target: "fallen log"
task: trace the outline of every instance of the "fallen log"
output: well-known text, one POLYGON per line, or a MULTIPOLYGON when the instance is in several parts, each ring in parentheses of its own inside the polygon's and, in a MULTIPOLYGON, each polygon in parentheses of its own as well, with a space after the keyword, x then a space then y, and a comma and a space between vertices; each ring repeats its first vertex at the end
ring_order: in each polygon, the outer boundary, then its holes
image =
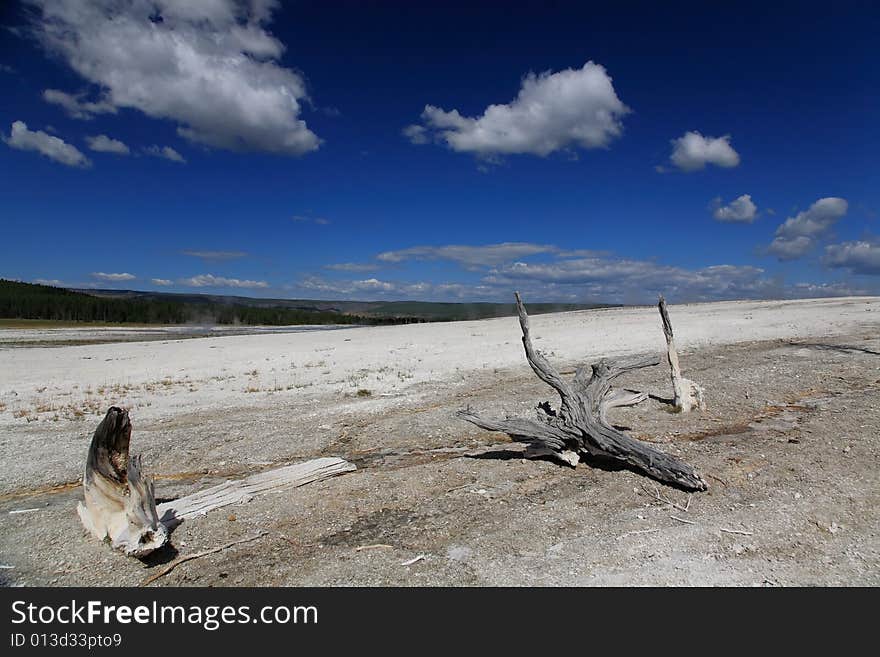
POLYGON ((260 493, 301 486, 337 475, 356 470, 356 466, 340 458, 324 457, 255 474, 240 480, 230 481, 156 506, 152 481, 142 475, 140 456, 129 456, 131 425, 127 410, 112 406, 97 429, 90 445, 83 482, 85 502, 79 504, 77 509, 84 526, 95 536, 128 555, 141 558, 161 547, 167 542, 171 531, 183 521, 231 504, 244 503, 260 493))
POLYGON ((682 376, 677 352, 674 341, 673 331, 664 297, 660 294, 658 306, 661 317, 665 339, 667 344, 667 358, 670 366, 673 389, 673 405, 676 411, 683 412, 689 412, 694 409, 701 409, 705 407, 704 400, 704 389, 694 382, 682 376))
POLYGON ((610 408, 635 405, 647 398, 647 394, 613 389, 610 383, 619 376, 635 369, 658 365, 661 359, 654 357, 614 361, 602 360, 589 366, 579 366, 571 382, 564 380, 560 374, 532 344, 527 313, 518 291, 515 295, 526 358, 537 377, 556 390, 561 401, 558 412, 545 403, 538 406, 539 421, 520 418, 497 420, 487 419, 467 409, 456 412, 457 416, 487 430, 506 433, 516 441, 527 443, 533 451, 546 450, 562 461, 574 465, 580 459, 595 457, 621 462, 658 480, 689 490, 707 490, 707 485, 692 467, 623 433, 608 422, 607 413, 610 408))
POLYGON ((356 465, 336 457, 323 457, 305 462, 278 468, 249 476, 241 480, 228 481, 210 488, 158 505, 159 520, 170 529, 187 519, 206 514, 212 510, 233 504, 246 502, 256 495, 267 491, 298 487, 337 475, 356 470, 356 465))

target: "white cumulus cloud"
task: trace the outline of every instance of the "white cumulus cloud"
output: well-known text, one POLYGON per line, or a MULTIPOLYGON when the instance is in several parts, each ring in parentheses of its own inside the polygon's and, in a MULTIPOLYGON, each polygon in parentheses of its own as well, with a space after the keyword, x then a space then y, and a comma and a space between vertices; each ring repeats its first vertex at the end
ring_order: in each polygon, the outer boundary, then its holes
POLYGON ((30 131, 25 123, 21 121, 14 121, 11 127, 11 132, 9 136, 3 135, 3 139, 8 146, 21 150, 28 150, 35 151, 53 160, 68 166, 84 168, 91 166, 90 160, 75 147, 59 138, 42 131, 30 131))
POLYGON ((151 281, 154 285, 163 286, 169 286, 173 285, 173 281, 168 279, 156 278, 152 278, 151 281))
POLYGON ((40 18, 34 29, 44 47, 63 58, 74 71, 98 88, 101 100, 89 103, 76 96, 52 94, 52 101, 83 117, 110 108, 134 108, 153 118, 176 121, 179 134, 190 141, 232 151, 260 151, 299 156, 319 148, 320 140, 300 117, 302 103, 309 100, 302 75, 277 63, 285 46, 266 29, 277 3, 273 0, 207 0, 200 2, 177 0, 25 0, 40 9, 40 18))
POLYGON ((415 143, 427 143, 430 130, 452 150, 487 156, 527 153, 542 156, 570 147, 580 147, 586 149, 605 147, 622 133, 621 118, 630 111, 620 100, 604 67, 589 61, 581 69, 568 69, 554 73, 548 71, 540 74, 529 73, 523 80, 517 97, 509 103, 489 105, 480 117, 463 116, 457 109, 449 111, 427 104, 421 116, 423 124, 404 127, 404 135, 415 143))
POLYGON ((786 219, 784 223, 777 228, 774 239, 767 249, 768 253, 776 256, 781 260, 789 260, 798 258, 806 254, 814 247, 817 240, 829 231, 836 222, 845 215, 848 209, 848 204, 845 199, 837 197, 826 197, 816 201, 806 210, 786 219))
POLYGON ((880 275, 880 241, 859 240, 825 246, 825 253, 822 259, 824 265, 834 268, 847 268, 857 274, 880 275))
POLYGON ((705 137, 697 131, 689 131, 679 138, 672 140, 673 150, 670 159, 675 166, 684 171, 689 172, 703 169, 707 164, 713 164, 720 167, 727 168, 736 167, 740 161, 740 157, 730 144, 730 135, 719 137, 705 137))
POLYGON ((130 151, 129 147, 121 141, 111 138, 102 134, 95 136, 87 136, 86 139, 90 149, 97 152, 103 152, 124 155, 128 155, 130 151))
POLYGON ((752 200, 750 195, 744 194, 727 204, 723 206, 720 197, 713 200, 713 216, 717 221, 732 223, 751 223, 757 218, 757 207, 752 200))

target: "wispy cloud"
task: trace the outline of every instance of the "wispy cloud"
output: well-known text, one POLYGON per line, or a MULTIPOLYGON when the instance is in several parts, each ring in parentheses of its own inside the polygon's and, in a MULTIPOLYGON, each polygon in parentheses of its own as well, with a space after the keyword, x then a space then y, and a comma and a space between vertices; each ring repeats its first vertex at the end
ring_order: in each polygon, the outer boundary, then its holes
POLYGON ((562 251, 558 246, 531 243, 511 242, 479 246, 459 245, 431 246, 420 246, 399 250, 382 252, 376 256, 378 260, 388 263, 397 263, 407 260, 448 260, 468 268, 478 268, 498 264, 522 257, 544 253, 556 253, 562 251))
POLYGON ((669 160, 682 171, 691 172, 703 169, 708 163, 724 168, 736 167, 740 162, 740 157, 730 144, 730 135, 719 137, 705 137, 697 131, 688 131, 681 137, 672 140, 673 150, 669 160))
POLYGON ((617 256, 606 252, 584 249, 564 249, 555 245, 522 243, 503 243, 483 246, 455 245, 420 247, 385 252, 376 257, 380 262, 397 263, 407 260, 446 259, 479 276, 471 282, 449 281, 405 281, 374 277, 339 280, 313 276, 301 280, 298 287, 313 294, 347 298, 386 298, 391 299, 508 301, 513 290, 520 290, 534 300, 581 302, 652 303, 660 292, 677 301, 705 301, 731 299, 753 299, 840 295, 852 292, 853 287, 806 283, 791 285, 757 267, 745 265, 720 264, 691 269, 657 262, 617 256), (537 256, 537 261, 523 261, 524 257, 537 256))
POLYGON ((90 149, 97 152, 103 152, 121 155, 128 155, 130 151, 129 147, 121 141, 111 138, 103 134, 95 136, 87 136, 86 139, 90 149))
POLYGON ((413 124, 405 127, 401 130, 402 135, 408 139, 412 144, 421 145, 426 144, 430 142, 430 135, 427 128, 421 125, 413 124))
POLYGON ((212 274, 204 274, 177 280, 179 285, 194 287, 212 287, 245 288, 260 289, 269 287, 269 283, 265 281, 245 280, 216 276, 212 274))
POLYGON ((186 163, 186 159, 181 154, 171 147, 165 146, 152 145, 143 149, 145 153, 152 156, 166 159, 175 162, 182 163, 186 163))
POLYGON ((86 168, 91 166, 90 160, 75 147, 67 143, 60 138, 48 134, 42 131, 30 131, 25 123, 21 121, 15 121, 12 125, 9 137, 3 135, 4 142, 9 146, 16 149, 35 151, 52 160, 71 167, 86 168))
POLYGON ((151 281, 154 285, 163 286, 171 286, 174 284, 172 280, 168 279, 156 278, 152 278, 151 281))
POLYGON ((61 106, 71 118, 83 120, 92 120, 96 114, 111 113, 116 113, 117 109, 114 105, 105 99, 97 101, 89 101, 83 100, 86 94, 81 94, 73 95, 59 90, 51 89, 47 89, 43 91, 43 99, 47 102, 61 106))
POLYGON ((492 104, 478 117, 463 116, 457 109, 449 111, 427 104, 421 116, 422 123, 403 128, 403 135, 415 144, 427 143, 430 137, 459 152, 470 152, 485 157, 513 154, 529 154, 544 156, 568 148, 592 149, 605 147, 622 133, 621 118, 630 111, 620 100, 604 67, 591 61, 579 69, 567 69, 557 72, 529 73, 523 79, 517 97, 508 104, 492 104))
POLYGON ((62 281, 55 279, 48 279, 38 278, 31 281, 36 284, 57 287, 63 286, 62 281))
POLYGON ((329 280, 319 277, 311 276, 303 279, 295 287, 314 294, 332 297, 354 298, 409 299, 419 300, 430 299, 448 300, 453 299, 461 300, 466 299, 470 300, 483 298, 488 299, 498 295, 498 291, 492 287, 480 284, 442 283, 435 283, 423 281, 407 282, 373 278, 349 280, 329 280))
POLYGON ((194 257, 207 261, 220 261, 238 259, 246 257, 250 254, 246 252, 240 251, 219 251, 185 250, 180 252, 183 255, 194 257))
POLYGON ((138 277, 134 275, 126 272, 120 273, 93 272, 89 275, 98 280, 108 282, 120 282, 134 280, 138 277))
POLYGON ((329 219, 322 217, 316 217, 305 215, 292 215, 291 220, 295 223, 313 223, 319 225, 327 225, 331 223, 329 219))
POLYGON ((366 272, 378 270, 379 265, 375 263, 353 263, 349 262, 347 263, 338 263, 325 265, 323 268, 328 270, 350 272, 366 272))

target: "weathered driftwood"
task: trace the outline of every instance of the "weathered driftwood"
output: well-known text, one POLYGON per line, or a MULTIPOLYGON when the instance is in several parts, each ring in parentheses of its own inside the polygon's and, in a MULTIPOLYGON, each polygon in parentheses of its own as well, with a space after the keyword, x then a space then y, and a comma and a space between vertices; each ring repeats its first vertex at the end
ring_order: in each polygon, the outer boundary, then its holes
POLYGON ((468 410, 458 411, 458 416, 484 429, 506 433, 516 441, 528 443, 532 450, 544 450, 573 465, 578 457, 592 457, 607 458, 622 462, 659 480, 691 490, 704 490, 708 487, 692 467, 625 434, 612 426, 607 419, 607 411, 612 408, 637 404, 647 398, 647 394, 612 389, 611 381, 627 371, 660 364, 660 358, 654 357, 617 361, 603 360, 594 364, 578 368, 572 381, 566 381, 550 363, 532 346, 528 315, 517 291, 516 300, 526 357, 532 369, 539 378, 557 391, 562 402, 557 412, 547 402, 538 406, 540 422, 516 417, 499 420, 486 419, 468 410))
POLYGON ((269 491, 300 486, 357 469, 354 465, 340 458, 325 457, 256 474, 241 480, 225 482, 207 489, 157 506, 152 482, 141 474, 140 456, 129 456, 131 425, 127 410, 112 406, 98 427, 91 442, 83 481, 86 504, 78 504, 78 512, 85 527, 99 539, 109 541, 113 547, 131 556, 144 557, 167 542, 171 530, 185 520, 231 504, 247 502, 255 495, 269 491))
POLYGON ((682 376, 674 340, 673 332, 664 297, 660 294, 658 305, 667 346, 667 356, 670 367, 674 398, 673 403, 675 410, 682 412, 689 412, 694 409, 704 409, 704 389, 694 382, 682 376))
POLYGON ((83 480, 85 503, 79 503, 77 510, 85 527, 99 539, 109 541, 112 547, 132 556, 143 557, 164 545, 168 538, 168 530, 158 519, 152 481, 142 475, 140 456, 129 456, 131 425, 127 411, 117 407, 111 407, 95 432, 90 445, 83 480))
POLYGON ((206 514, 212 510, 233 504, 246 502, 256 495, 268 491, 301 486, 337 475, 356 470, 355 465, 340 458, 332 457, 323 457, 314 460, 287 466, 252 475, 241 480, 228 481, 213 487, 158 505, 159 520, 168 528, 173 528, 187 519, 206 514))

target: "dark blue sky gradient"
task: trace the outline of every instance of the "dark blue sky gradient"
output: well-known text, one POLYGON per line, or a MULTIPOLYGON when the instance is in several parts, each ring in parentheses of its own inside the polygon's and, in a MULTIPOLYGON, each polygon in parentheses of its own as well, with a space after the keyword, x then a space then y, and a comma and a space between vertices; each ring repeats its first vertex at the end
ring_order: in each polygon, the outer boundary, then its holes
MULTIPOLYGON (((91 272, 130 272, 138 278, 115 287, 294 297, 509 299, 510 287, 470 293, 488 273, 446 260, 410 260, 359 273, 326 270, 329 263, 372 263, 377 253, 414 247, 528 242, 610 252, 608 257, 658 263, 691 271, 715 265, 753 266, 782 285, 806 283, 879 293, 880 273, 827 268, 820 260, 825 244, 877 239, 880 203, 879 7, 874 3, 590 3, 425 3, 291 2, 278 11, 267 28, 287 46, 280 63, 303 74, 312 100, 300 116, 324 142, 317 151, 298 157, 210 149, 179 137, 173 121, 150 118, 134 108, 80 122, 40 97, 47 87, 72 92, 97 90, 21 30, 0 32, 0 130, 8 137, 13 121, 24 121, 32 131, 49 127, 93 160, 91 169, 70 168, 36 153, 0 145, 0 277, 55 280, 74 286, 99 284, 91 272), (633 111, 623 118, 624 133, 605 149, 575 149, 542 157, 521 153, 488 163, 438 144, 412 145, 400 131, 418 120, 426 103, 478 117, 490 104, 512 102, 526 73, 582 67, 590 59, 606 68, 619 98, 633 111), (849 210, 813 252, 785 263, 763 252, 784 219, 831 195, 848 200, 849 210), (671 140, 693 130, 712 136, 730 135, 741 165, 683 173, 670 166, 671 140), (727 202, 749 193, 761 213, 752 225, 714 221, 709 205, 716 196, 727 202), (251 290, 152 285, 150 278, 177 280, 203 274, 268 282, 268 287, 251 290), (461 292, 346 289, 346 280, 374 279, 400 285, 422 282, 464 284, 461 292), (134 151, 128 158, 88 151, 83 137, 100 133, 122 140, 134 151), (188 160, 185 165, 135 153, 152 144, 171 145, 188 160), (181 251, 246 251, 247 257, 205 262, 181 251), (323 291, 301 284, 316 278, 331 284, 323 291), (295 216, 326 219, 329 223, 291 220, 295 216)), ((4 2, 0 24, 25 28, 31 10, 4 2)), ((533 301, 598 295, 542 287, 535 281, 533 301)), ((682 288, 677 301, 708 298, 682 288)), ((537 255, 528 262, 551 262, 554 256, 537 255)), ((642 300, 629 291, 622 300, 642 300)))

